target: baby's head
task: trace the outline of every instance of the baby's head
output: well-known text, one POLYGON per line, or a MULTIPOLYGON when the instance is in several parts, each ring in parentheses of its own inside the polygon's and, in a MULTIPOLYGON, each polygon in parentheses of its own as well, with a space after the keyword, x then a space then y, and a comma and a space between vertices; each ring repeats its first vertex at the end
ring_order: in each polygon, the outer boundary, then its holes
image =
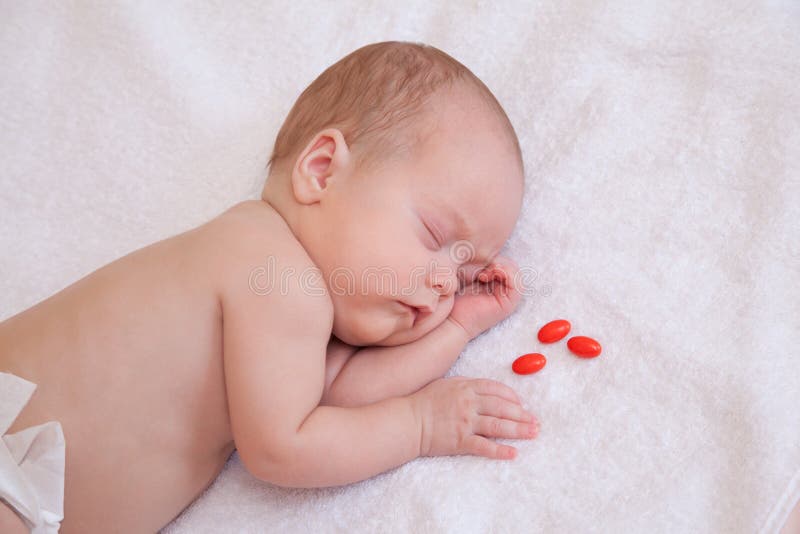
POLYGON ((523 187, 523 165, 518 141, 510 121, 488 88, 464 66, 436 48, 415 43, 385 42, 359 48, 327 69, 298 98, 279 132, 271 159, 269 176, 262 197, 281 214, 322 273, 334 305, 333 335, 352 345, 397 345, 418 339, 443 322, 452 310, 454 294, 496 256, 512 232, 521 206, 523 187))

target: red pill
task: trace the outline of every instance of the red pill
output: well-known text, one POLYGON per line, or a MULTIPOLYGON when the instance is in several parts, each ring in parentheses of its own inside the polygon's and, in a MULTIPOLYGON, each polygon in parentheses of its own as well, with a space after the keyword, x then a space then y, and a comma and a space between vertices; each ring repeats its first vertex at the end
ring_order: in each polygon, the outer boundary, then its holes
POLYGON ((541 343, 552 343, 561 340, 570 332, 571 326, 568 320, 558 319, 548 323, 541 328, 538 333, 538 338, 541 343))
POLYGON ((531 354, 526 354, 519 357, 513 362, 512 369, 515 373, 524 375, 527 374, 531 374, 539 371, 546 365, 546 358, 541 353, 529 353, 531 354))
POLYGON ((575 336, 568 340, 567 345, 570 351, 580 357, 587 358, 592 358, 600 355, 602 349, 600 344, 595 340, 591 338, 583 336, 575 336))

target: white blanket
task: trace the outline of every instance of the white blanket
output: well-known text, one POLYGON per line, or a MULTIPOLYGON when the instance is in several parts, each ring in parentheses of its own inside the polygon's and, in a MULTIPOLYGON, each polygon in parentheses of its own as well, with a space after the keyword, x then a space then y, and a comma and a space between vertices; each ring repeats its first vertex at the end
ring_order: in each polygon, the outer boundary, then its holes
POLYGON ((449 374, 499 379, 517 390, 542 422, 541 437, 532 441, 500 440, 520 448, 513 463, 464 456, 419 459, 356 485, 296 491, 263 484, 247 474, 235 454, 215 483, 166 530, 168 534, 206 532, 775 532, 800 494, 800 9, 798 2, 673 1, 471 2, 248 2, 11 2, 0 5, 0 318, 11 316, 129 251, 203 223, 237 201, 258 196, 268 155, 280 124, 301 90, 336 59, 369 42, 394 39, 430 42, 467 64, 496 93, 518 131, 526 165, 525 208, 505 252, 539 275, 517 313, 470 344, 449 374), (594 336, 603 343, 603 355, 590 361, 571 356, 564 343, 542 347, 535 338, 539 326, 560 316, 573 322, 573 333, 594 336), (549 359, 544 371, 532 376, 513 375, 510 363, 521 353, 542 351, 549 359))

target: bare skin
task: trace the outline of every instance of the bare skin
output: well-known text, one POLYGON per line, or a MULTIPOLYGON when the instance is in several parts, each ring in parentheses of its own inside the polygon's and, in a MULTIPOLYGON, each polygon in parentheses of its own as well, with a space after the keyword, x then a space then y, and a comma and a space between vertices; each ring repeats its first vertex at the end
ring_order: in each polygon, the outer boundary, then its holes
POLYGON ((790 514, 780 532, 780 534, 800 534, 800 502, 799 500, 793 509, 790 514))
MULTIPOLYGON (((199 228, 149 246, 109 264, 22 313, 0 323, 0 368, 37 384, 36 392, 7 432, 11 433, 52 420, 61 422, 66 444, 65 515, 60 532, 154 532, 169 522, 214 480, 235 448, 230 426, 222 354, 222 310, 219 297, 219 279, 233 273, 248 273, 259 264, 236 264, 239 254, 220 254, 221 244, 228 243, 259 252, 282 247, 277 242, 293 244, 291 233, 279 215, 264 201, 246 201, 199 228)), ((329 354, 339 369, 355 348, 334 340, 329 354)), ((0 502, 0 519, 27 531, 15 513, 0 502)), ((308 265, 294 265, 300 270, 308 265)))
MULTIPOLYGON (((365 186, 350 163, 349 148, 336 130, 317 134, 285 180, 271 179, 261 201, 243 202, 201 227, 141 249, 102 268, 50 298, 0 324, 0 369, 36 383, 38 389, 8 432, 53 420, 61 422, 67 445, 64 518, 60 532, 153 532, 170 522, 214 480, 235 447, 248 449, 246 465, 257 476, 269 481, 269 470, 259 470, 256 454, 268 451, 257 439, 266 430, 303 427, 291 444, 318 434, 331 444, 355 439, 336 423, 333 399, 361 399, 365 405, 381 398, 359 384, 387 379, 361 372, 381 359, 380 349, 392 360, 419 347, 429 356, 449 346, 450 360, 435 367, 409 391, 394 390, 395 395, 407 394, 443 373, 466 342, 512 313, 517 301, 483 293, 455 298, 454 275, 426 272, 416 290, 400 298, 371 291, 357 297, 324 296, 314 300, 293 285, 287 295, 257 296, 247 284, 249 275, 272 255, 297 272, 318 267, 325 275, 345 260, 357 270, 373 262, 393 267, 402 282, 409 282, 416 266, 453 261, 446 245, 468 240, 476 254, 458 264, 462 285, 494 278, 508 282, 515 266, 497 254, 514 225, 521 195, 519 172, 488 122, 468 123, 463 106, 442 111, 447 126, 414 165, 399 168, 365 186), (263 402, 262 392, 278 394, 274 410, 294 417, 247 418, 271 405, 263 402), (287 303, 316 311, 286 323, 287 303), (303 370, 299 389, 280 375, 290 369, 303 370), (277 344, 259 346, 259 340, 274 340, 294 328, 299 332, 277 344), (367 358, 352 357, 361 367, 348 365, 348 359, 360 346, 367 358), (470 229, 460 228, 454 214, 459 213, 470 229), (486 192, 485 176, 497 178, 486 192), (340 256, 343 241, 350 245, 348 254, 340 256), (320 229, 345 232, 335 236, 320 229)), ((465 442, 487 457, 506 458, 510 449, 479 436, 532 437, 519 409, 509 389, 485 382, 480 415, 474 414, 475 432, 465 442)), ((454 444, 444 422, 426 421, 424 427, 399 396, 359 413, 383 422, 386 414, 410 417, 398 436, 408 437, 407 460, 421 454, 456 454, 466 447, 454 444)), ((383 458, 350 459, 353 471, 331 475, 354 481, 370 474, 366 464, 383 458)), ((0 502, 0 531, 25 530, 13 511, 0 502)), ((288 485, 308 485, 310 479, 275 471, 275 479, 288 485)), ((452 408, 454 396, 428 386, 440 399, 439 413, 452 408)))
POLYGON ((106 266, 32 308, 0 324, 0 368, 38 384, 29 403, 9 429, 10 433, 54 419, 62 424, 66 445, 65 515, 61 532, 111 532, 121 527, 128 532, 152 532, 162 527, 213 481, 234 449, 229 423, 221 354, 222 335, 220 306, 215 294, 214 249, 225 234, 230 214, 241 213, 266 230, 280 230, 279 219, 256 206, 244 204, 200 228, 139 250, 106 266))
MULTIPOLYGON (((242 203, 202 227, 139 250, 108 265, 21 314, 0 324, 0 368, 38 384, 28 405, 9 429, 9 434, 53 419, 62 423, 67 449, 63 532, 154 531, 168 523, 215 479, 235 447, 229 421, 222 361, 222 333, 221 310, 214 286, 219 269, 247 272, 258 265, 224 266, 209 260, 217 254, 221 242, 242 242, 241 227, 248 226, 264 230, 254 236, 288 240, 288 228, 270 206, 258 200, 242 203)), ((331 344, 330 358, 340 360, 355 349, 335 339, 331 344)), ((0 507, 10 519, 15 515, 4 504, 0 507)), ((256 250, 270 243, 251 243, 256 250)))
MULTIPOLYGON (((477 154, 466 134, 479 125, 458 123, 464 108, 452 108, 443 122, 450 128, 438 139, 458 142, 435 145, 410 167, 392 169, 398 176, 375 177, 370 189, 356 188, 357 171, 339 132, 320 133, 299 157, 291 176, 271 178, 262 200, 243 202, 201 227, 138 250, 98 270, 29 309, 0 323, 0 369, 38 384, 33 397, 7 432, 11 433, 48 421, 60 421, 66 441, 65 513, 60 532, 146 532, 158 530, 174 518, 214 480, 235 448, 254 441, 251 437, 284 422, 272 420, 247 420, 252 408, 262 409, 257 392, 279 388, 279 372, 261 373, 276 351, 296 358, 274 362, 309 371, 304 396, 313 410, 337 375, 325 372, 326 346, 340 370, 351 349, 372 346, 411 351, 423 338, 431 346, 459 347, 512 312, 517 302, 484 293, 455 300, 456 275, 425 272, 416 290, 402 296, 367 294, 333 299, 328 292, 314 300, 294 286, 287 295, 255 296, 247 277, 271 255, 279 259, 279 268, 318 269, 327 275, 341 247, 319 228, 344 227, 348 216, 354 224, 342 239, 368 255, 346 256, 359 269, 370 261, 394 267, 402 282, 409 282, 414 268, 434 259, 450 262, 446 245, 460 238, 474 243, 474 255, 458 263, 461 285, 491 278, 508 280, 515 266, 496 255, 513 228, 521 196, 519 168, 504 149, 487 118, 480 118, 486 154, 477 154), (482 175, 501 166, 500 194, 475 202, 483 190, 482 175), (282 334, 294 326, 300 329, 284 346, 257 346, 266 333, 282 334), (293 324, 285 323, 287 301, 312 311, 293 324), (453 216, 457 211, 473 229, 460 228, 453 216), (386 201, 375 215, 365 210, 365 197, 374 207, 386 201), (304 184, 324 178, 322 188, 304 189, 304 184), (251 384, 231 381, 238 376, 256 380, 251 384), (441 205, 452 205, 454 212, 438 213, 441 205), (398 178, 404 178, 400 188, 386 188, 398 178), (428 200, 453 191, 436 205, 428 200), (377 247, 375 237, 383 235, 386 242, 377 247), (425 222, 410 207, 424 211, 425 222), (232 408, 231 393, 240 405, 232 408)), ((410 441, 406 462, 420 453, 421 420, 406 402, 386 402, 386 410, 410 415, 403 429, 410 441)), ((480 386, 495 399, 485 413, 501 417, 498 397, 514 398, 510 389, 484 383, 480 386)), ((481 454, 505 458, 509 448, 480 437, 481 454)), ((485 436, 522 437, 522 430, 504 424, 485 436)), ((13 522, 14 512, 0 502, 0 520, 13 522)), ((326 439, 337 443, 337 426, 326 429, 326 439)), ((444 424, 437 435, 427 437, 441 449, 444 424)), ((336 389, 340 398, 347 398, 345 383, 336 389)), ((307 482, 277 477, 288 485, 307 482)), ((339 474, 353 480, 365 478, 360 474, 339 474)), ((346 375, 361 377, 356 366, 346 375)), ((287 393, 281 401, 296 406, 287 393)), ((482 426, 491 422, 488 415, 481 417, 482 426)), ((436 377, 428 376, 417 388, 436 377)))

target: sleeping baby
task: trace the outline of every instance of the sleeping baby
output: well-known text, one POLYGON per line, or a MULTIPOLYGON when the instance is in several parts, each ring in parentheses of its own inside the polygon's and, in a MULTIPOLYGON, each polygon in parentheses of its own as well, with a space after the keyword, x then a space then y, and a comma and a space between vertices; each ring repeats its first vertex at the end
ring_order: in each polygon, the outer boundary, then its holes
POLYGON ((299 97, 278 133, 261 199, 239 203, 202 226, 130 253, 0 324, 0 522, 1 532, 154 532, 170 522, 215 479, 235 449, 248 472, 265 482, 286 487, 325 487, 359 482, 421 456, 472 454, 494 459, 514 459, 516 450, 491 438, 531 439, 539 425, 510 387, 491 379, 443 378, 469 341, 513 312, 520 299, 515 263, 499 255, 516 222, 523 194, 523 168, 518 140, 506 115, 487 87, 462 64, 432 46, 387 41, 360 48, 327 69, 299 97))

